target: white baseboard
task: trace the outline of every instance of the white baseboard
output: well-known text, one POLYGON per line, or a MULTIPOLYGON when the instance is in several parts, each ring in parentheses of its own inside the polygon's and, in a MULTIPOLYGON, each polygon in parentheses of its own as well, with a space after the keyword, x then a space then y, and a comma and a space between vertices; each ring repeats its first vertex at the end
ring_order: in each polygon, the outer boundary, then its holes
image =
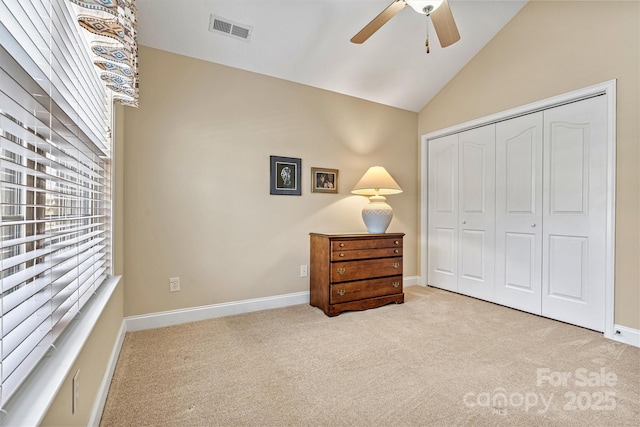
POLYGON ((210 305, 155 313, 145 315, 133 316, 125 318, 127 331, 135 331, 162 327, 220 317, 288 306, 309 303, 309 291, 252 299, 210 305))
POLYGON ((623 326, 618 325, 614 325, 614 334, 612 338, 615 341, 631 345, 636 347, 640 347, 640 330, 630 328, 623 326))
POLYGON ((105 372, 92 409, 88 423, 89 427, 99 426, 107 398, 108 393, 115 370, 119 356, 124 340, 126 333, 126 324, 124 318, 120 329, 105 372))
MULTIPOLYGON (((308 304, 310 300, 310 291, 301 292, 268 297, 244 300, 176 310, 126 317, 126 332, 150 329, 215 318, 263 310, 302 304, 308 304)), ((419 276, 410 276, 403 279, 403 287, 419 284, 419 276)))
POLYGON ((420 276, 409 276, 403 278, 403 287, 418 285, 420 285, 420 276))

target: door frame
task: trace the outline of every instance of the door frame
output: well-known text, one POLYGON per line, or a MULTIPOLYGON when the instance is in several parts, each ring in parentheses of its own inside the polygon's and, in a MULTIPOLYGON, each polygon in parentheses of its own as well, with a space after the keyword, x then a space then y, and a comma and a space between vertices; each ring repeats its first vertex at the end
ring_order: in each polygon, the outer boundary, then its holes
POLYGON ((421 189, 420 202, 420 284, 427 287, 428 259, 427 253, 428 243, 428 146, 429 140, 502 121, 600 95, 607 95, 607 202, 605 241, 606 247, 605 277, 605 324, 603 329, 605 338, 614 339, 615 332, 614 299, 615 275, 615 215, 616 161, 616 79, 598 84, 500 112, 421 135, 420 174, 421 189))

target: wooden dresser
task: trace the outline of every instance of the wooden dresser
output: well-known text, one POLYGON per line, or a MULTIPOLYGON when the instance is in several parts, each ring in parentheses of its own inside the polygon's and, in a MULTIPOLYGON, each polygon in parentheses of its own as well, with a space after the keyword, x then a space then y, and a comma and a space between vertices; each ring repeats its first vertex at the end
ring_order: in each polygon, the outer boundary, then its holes
POLYGON ((310 233, 310 304, 321 309, 329 316, 334 316, 348 310, 364 310, 378 307, 391 303, 404 303, 403 284, 403 233, 373 234, 326 234, 310 233))

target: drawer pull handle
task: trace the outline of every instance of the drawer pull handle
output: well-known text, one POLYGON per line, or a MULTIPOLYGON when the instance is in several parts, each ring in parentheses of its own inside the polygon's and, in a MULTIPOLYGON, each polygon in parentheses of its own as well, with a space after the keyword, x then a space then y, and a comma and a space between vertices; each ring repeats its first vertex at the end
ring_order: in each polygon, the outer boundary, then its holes
POLYGON ((400 282, 398 281, 394 281, 393 283, 392 281, 392 285, 394 288, 398 288, 400 284, 400 282))
POLYGON ((394 242, 395 245, 398 245, 399 243, 398 239, 397 241, 396 239, 394 242))
POLYGON ((394 253, 398 254, 400 252, 398 251, 400 250, 396 249, 395 248, 394 253))
POLYGON ((345 246, 345 244, 344 243, 340 243, 339 246, 340 248, 341 246, 341 248, 345 246))
POLYGON ((338 268, 337 271, 340 275, 344 274, 346 271, 346 269, 344 268, 338 268))
POLYGON ((338 291, 337 289, 337 294, 340 296, 344 296, 346 292, 344 289, 339 289, 338 291))
POLYGON ((339 256, 339 257, 343 257, 346 255, 344 253, 340 253, 339 256))
POLYGON ((392 267, 395 269, 399 268, 399 263, 396 262, 392 264, 392 267))

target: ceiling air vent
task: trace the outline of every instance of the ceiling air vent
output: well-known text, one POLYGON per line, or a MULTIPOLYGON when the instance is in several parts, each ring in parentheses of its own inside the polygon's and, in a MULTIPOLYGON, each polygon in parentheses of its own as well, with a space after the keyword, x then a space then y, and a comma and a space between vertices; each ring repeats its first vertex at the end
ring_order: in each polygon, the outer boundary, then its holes
POLYGON ((250 40, 253 27, 246 25, 237 23, 225 18, 211 14, 210 17, 209 31, 219 34, 228 36, 248 42, 250 40))

